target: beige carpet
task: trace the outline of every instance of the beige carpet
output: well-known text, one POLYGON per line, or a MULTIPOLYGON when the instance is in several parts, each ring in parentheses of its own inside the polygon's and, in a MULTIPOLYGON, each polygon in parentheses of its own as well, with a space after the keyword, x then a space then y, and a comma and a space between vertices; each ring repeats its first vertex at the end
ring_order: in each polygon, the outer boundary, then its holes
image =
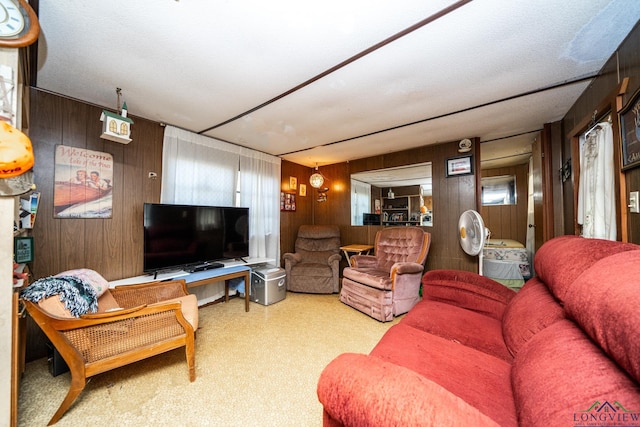
MULTIPOLYGON (((183 350, 177 350, 93 377, 74 404, 56 425, 67 426, 320 426, 322 410, 316 394, 316 384, 322 369, 335 357, 344 352, 368 353, 391 325, 398 322, 381 323, 341 303, 336 295, 315 295, 288 293, 285 300, 267 307, 252 302, 249 313, 244 312, 244 299, 235 298, 228 302, 200 308, 200 326, 196 340, 196 381, 190 384, 183 350)), ((48 371, 46 358, 27 364, 19 399, 19 426, 45 426, 67 393, 70 380, 69 372, 53 378, 48 371)))

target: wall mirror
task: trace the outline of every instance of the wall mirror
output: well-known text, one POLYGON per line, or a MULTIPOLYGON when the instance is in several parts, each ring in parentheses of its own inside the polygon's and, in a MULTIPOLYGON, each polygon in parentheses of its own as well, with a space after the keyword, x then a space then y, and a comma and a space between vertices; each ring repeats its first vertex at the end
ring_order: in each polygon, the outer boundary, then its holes
POLYGON ((351 175, 351 225, 412 225, 433 226, 432 187, 432 168, 431 162, 422 163, 398 167, 359 172, 351 175))
POLYGON ((481 178, 482 190, 482 202, 483 206, 513 205, 517 204, 516 179, 515 175, 503 175, 499 176, 485 177, 481 178))

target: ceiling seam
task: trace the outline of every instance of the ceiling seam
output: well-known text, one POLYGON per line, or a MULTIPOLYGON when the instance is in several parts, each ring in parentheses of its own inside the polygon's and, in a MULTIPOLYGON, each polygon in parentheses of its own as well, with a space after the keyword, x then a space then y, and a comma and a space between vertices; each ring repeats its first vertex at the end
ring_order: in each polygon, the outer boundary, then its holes
POLYGON ((386 132, 427 122, 454 115, 497 104, 515 99, 532 95, 550 90, 556 89, 590 80, 596 77, 598 73, 580 77, 573 80, 567 81, 550 86, 529 91, 484 103, 452 112, 445 113, 427 118, 375 131, 368 133, 347 138, 340 140, 318 145, 312 147, 276 154, 276 156, 283 156, 303 152, 321 147, 325 147, 386 132))
POLYGON ((307 80, 271 99, 248 110, 222 122, 198 132, 200 134, 210 131, 237 120, 245 116, 277 101, 311 84, 377 50, 427 25, 469 3, 474 0, 460 0, 455 3, 416 23, 356 54, 334 66, 307 80))
POLYGON ((523 132, 520 133, 507 136, 480 141, 480 144, 498 141, 506 139, 508 139, 529 134, 537 132, 541 132, 543 129, 541 128, 523 132))

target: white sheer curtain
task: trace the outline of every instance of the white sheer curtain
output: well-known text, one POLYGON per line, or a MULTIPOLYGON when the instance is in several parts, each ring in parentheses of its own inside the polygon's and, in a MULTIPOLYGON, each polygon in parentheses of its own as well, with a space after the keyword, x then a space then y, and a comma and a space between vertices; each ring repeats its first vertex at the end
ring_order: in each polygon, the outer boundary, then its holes
POLYGON ((363 225, 363 213, 371 213, 371 185, 363 182, 351 179, 351 212, 352 218, 351 225, 363 225))
POLYGON ((176 128, 168 125, 165 130, 163 145, 163 166, 161 196, 161 203, 167 203, 222 206, 238 206, 249 207, 250 257, 262 257, 274 259, 279 266, 280 253, 279 238, 280 227, 279 204, 280 172, 281 161, 279 158, 176 128), (236 198, 236 192, 239 188, 240 195, 236 198))
POLYGON ((280 190, 281 162, 279 158, 247 149, 242 149, 240 155, 240 205, 250 207, 249 223, 250 237, 250 257, 264 257, 276 259, 276 266, 280 261, 280 212, 279 208, 280 190))
POLYGON ((580 173, 578 195, 578 208, 577 217, 578 223, 582 225, 582 237, 616 240, 616 212, 613 149, 613 135, 611 123, 606 121, 600 123, 593 129, 580 137, 580 173))
POLYGON ((236 183, 239 161, 238 147, 207 137, 173 127, 168 125, 165 129, 163 145, 163 168, 161 190, 161 203, 166 203, 221 206, 234 206, 236 183))

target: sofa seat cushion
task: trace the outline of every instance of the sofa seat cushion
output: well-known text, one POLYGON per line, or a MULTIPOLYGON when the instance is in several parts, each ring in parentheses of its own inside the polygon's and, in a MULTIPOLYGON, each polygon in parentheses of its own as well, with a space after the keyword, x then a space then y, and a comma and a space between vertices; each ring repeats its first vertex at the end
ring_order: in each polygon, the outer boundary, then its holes
MULTIPOLYGON (((575 425, 629 425, 630 419, 626 423, 620 423, 624 417, 629 416, 621 407, 633 412, 636 417, 640 408, 640 390, 637 383, 627 375, 608 357, 572 322, 565 319, 551 325, 534 336, 526 346, 522 347, 514 361, 512 375, 514 395, 520 424, 530 426, 575 425), (613 416, 614 420, 607 418, 603 420, 601 416, 613 416)), ((636 419, 632 425, 638 425, 636 419)))
POLYGON ((389 329, 372 351, 371 355, 393 364, 405 367, 440 385, 498 423, 503 426, 516 426, 515 407, 511 389, 510 374, 511 364, 505 361, 457 342, 430 334, 401 322, 389 329))
POLYGON ((519 350, 537 333, 555 322, 566 318, 565 312, 544 284, 537 277, 529 280, 510 302, 505 311, 502 324, 504 341, 510 353, 515 357, 519 350))
POLYGON ((599 261, 577 278, 567 291, 565 297, 565 311, 586 333, 600 347, 636 380, 640 382, 640 251, 629 251, 612 255, 599 261))
POLYGON ((385 271, 374 268, 352 268, 348 267, 343 270, 343 276, 356 282, 361 283, 376 289, 387 290, 392 290, 393 286, 393 283, 388 270, 385 271))
POLYGON ((499 358, 509 362, 513 360, 505 344, 502 333, 502 323, 494 318, 469 310, 437 301, 423 300, 404 316, 402 323, 446 339, 451 340, 499 358))

